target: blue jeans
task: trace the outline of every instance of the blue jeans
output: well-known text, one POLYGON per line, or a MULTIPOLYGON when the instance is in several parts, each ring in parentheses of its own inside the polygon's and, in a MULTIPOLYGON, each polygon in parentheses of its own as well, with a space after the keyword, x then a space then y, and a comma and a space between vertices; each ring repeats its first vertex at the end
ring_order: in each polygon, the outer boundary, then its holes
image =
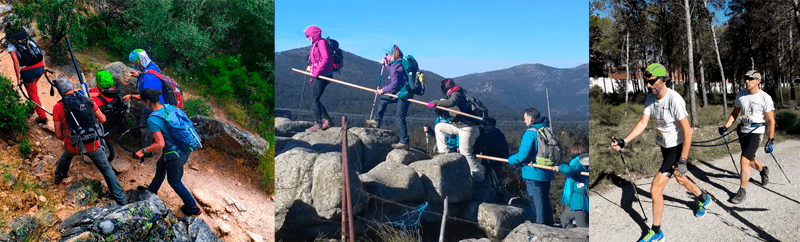
POLYGON ((183 184, 181 180, 184 172, 184 167, 183 167, 188 160, 190 153, 179 155, 177 152, 164 150, 162 155, 157 162, 156 166, 155 175, 148 188, 149 192, 157 193, 164 180, 165 176, 166 176, 168 183, 181 199, 186 207, 190 209, 198 207, 197 206, 196 202, 189 191, 183 184))
MULTIPOLYGON (((90 152, 86 152, 85 155, 89 157, 97 168, 101 172, 114 200, 120 205, 126 205, 126 196, 114 172, 107 159, 107 154, 99 148, 90 152)), ((55 172, 55 179, 60 180, 66 178, 70 167, 72 158, 77 155, 65 150, 62 154, 57 164, 55 172)))
POLYGON ((553 221, 552 206, 549 197, 550 181, 543 181, 525 180, 527 189, 527 192, 529 197, 533 203, 532 204, 533 210, 535 214, 536 223, 548 225, 553 225, 553 221))
MULTIPOLYGON (((409 139, 407 129, 407 124, 406 119, 409 107, 410 102, 406 100, 400 100, 396 110, 395 117, 395 122, 398 127, 399 131, 399 142, 408 145, 409 143, 409 139)), ((386 97, 381 97, 376 119, 375 119, 379 128, 381 125, 381 121, 384 115, 384 113, 388 105, 392 103, 398 103, 398 99, 386 97)), ((414 98, 412 96, 408 98, 414 98)))

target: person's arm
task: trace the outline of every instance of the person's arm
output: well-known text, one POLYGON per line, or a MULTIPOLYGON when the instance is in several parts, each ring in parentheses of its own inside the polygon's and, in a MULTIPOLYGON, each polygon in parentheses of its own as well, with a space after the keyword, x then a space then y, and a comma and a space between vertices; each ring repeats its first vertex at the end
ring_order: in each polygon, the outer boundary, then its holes
POLYGON ((452 107, 456 105, 460 99, 461 94, 457 91, 456 91, 450 94, 452 95, 446 99, 442 99, 431 101, 437 106, 448 107, 452 107))
POLYGON ((680 128, 683 130, 684 137, 683 138, 683 146, 682 151, 679 158, 688 159, 689 149, 690 151, 693 132, 693 131, 688 120, 688 117, 687 117, 680 120, 679 123, 680 128))
POLYGON ((137 154, 135 154, 137 158, 142 158, 140 157, 144 156, 144 152, 150 153, 151 152, 158 150, 163 149, 165 145, 165 142, 161 131, 157 131, 152 133, 154 141, 151 145, 140 150, 135 153, 137 154))
MULTIPOLYGON (((637 137, 644 131, 648 124, 650 115, 648 114, 643 114, 642 116, 633 129, 624 139, 626 140, 624 141, 630 142, 637 137)), ((612 148, 618 151, 622 149, 621 148, 616 142, 612 142, 612 145, 611 143, 612 148)))
POLYGON ((123 98, 126 102, 130 100, 132 98, 137 100, 141 100, 141 98, 139 94, 130 94, 123 96, 123 98))
POLYGON ((330 59, 328 52, 329 54, 329 48, 325 40, 319 40, 316 42, 323 41, 323 43, 319 44, 317 44, 315 49, 318 51, 319 60, 316 64, 312 66, 312 77, 317 78, 321 73, 320 73, 323 68, 327 65, 329 65, 330 59))
POLYGON ((11 51, 8 53, 12 56, 11 57, 13 64, 15 73, 17 80, 17 85, 19 85, 21 84, 20 75, 20 68, 16 53, 16 51, 11 51))
POLYGON ((62 123, 60 120, 54 120, 54 128, 55 136, 58 140, 62 140, 64 139, 64 135, 62 123))
POLYGON ((528 158, 528 154, 529 156, 532 148, 535 149, 539 147, 534 147, 536 138, 536 132, 526 130, 521 141, 519 149, 517 153, 509 157, 508 162, 511 165, 516 165, 521 163, 528 158))
POLYGON ((106 117, 100 110, 96 104, 94 104, 94 113, 96 117, 98 122, 101 123, 101 124, 106 122, 106 117))
POLYGON ((730 115, 729 115, 727 120, 725 124, 724 125, 725 128, 728 128, 733 124, 740 113, 741 109, 741 107, 734 107, 734 108, 730 115))
POLYGON ((399 76, 400 72, 393 70, 389 67, 390 73, 390 83, 382 88, 381 87, 381 92, 384 93, 393 93, 393 92, 398 84, 399 80, 399 76))
POLYGON ((770 111, 765 113, 764 113, 766 120, 768 132, 768 139, 772 139, 774 138, 775 126, 774 111, 770 111))

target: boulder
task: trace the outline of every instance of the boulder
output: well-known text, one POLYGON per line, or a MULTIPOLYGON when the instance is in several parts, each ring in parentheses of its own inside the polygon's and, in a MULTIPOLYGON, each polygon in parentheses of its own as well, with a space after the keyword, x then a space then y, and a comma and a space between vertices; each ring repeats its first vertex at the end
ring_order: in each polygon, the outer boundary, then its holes
POLYGON ((434 203, 443 203, 445 197, 448 196, 451 203, 456 203, 472 199, 473 189, 469 166, 464 156, 457 153, 447 153, 449 154, 436 155, 433 159, 429 160, 418 161, 410 164, 409 166, 414 169, 421 178, 426 195, 426 201, 434 203))
POLYGON ((274 141, 276 155, 283 153, 283 151, 290 150, 288 149, 287 148, 289 143, 295 140, 292 139, 287 137, 275 136, 274 141))
POLYGON ((487 203, 481 203, 478 209, 478 222, 481 228, 492 238, 496 238, 500 239, 505 237, 512 229, 525 222, 524 214, 524 210, 520 208, 512 206, 502 205, 487 203))
MULTIPOLYGON (((342 183, 342 154, 338 152, 329 152, 321 154, 317 157, 313 168, 311 194, 313 200, 313 204, 319 216, 325 219, 339 220, 341 215, 342 188, 345 186, 342 183)), ((349 165, 349 178, 351 198, 352 212, 354 215, 365 209, 368 198, 363 192, 361 183, 356 172, 356 168, 349 165)))
POLYGON ((126 172, 126 171, 130 170, 131 165, 129 161, 124 159, 117 159, 110 163, 110 164, 113 170, 118 173, 126 172))
POLYGON ((385 162, 392 162, 405 165, 411 164, 413 162, 429 158, 428 155, 420 151, 409 149, 410 150, 400 149, 392 149, 386 156, 385 162))
MULTIPOLYGON (((332 127, 326 130, 314 132, 305 132, 296 134, 291 138, 295 140, 291 142, 287 145, 286 150, 293 146, 300 147, 306 147, 319 153, 334 152, 341 152, 342 142, 341 127, 332 127)), ((347 132, 347 141, 348 156, 350 160, 351 168, 355 168, 360 173, 367 172, 363 168, 364 155, 365 151, 365 147, 360 138, 351 132, 347 132)))
POLYGON ((363 162, 364 171, 368 171, 384 160, 388 153, 393 150, 392 144, 399 142, 399 137, 389 130, 372 128, 354 127, 347 130, 356 135, 363 143, 365 147, 364 155, 365 159, 363 162))
POLYGON ((67 201, 67 203, 72 203, 76 208, 84 206, 91 205, 97 203, 100 199, 104 188, 100 181, 94 180, 82 179, 73 183, 68 189, 65 198, 67 201))
POLYGON ((132 202, 124 206, 112 206, 94 207, 79 211, 69 216, 58 226, 57 230, 62 232, 61 241, 85 241, 82 239, 103 238, 108 241, 220 241, 217 236, 202 219, 191 217, 176 218, 163 202, 156 195, 146 191, 128 191, 128 195, 132 202))
POLYGON ((205 211, 208 212, 218 214, 222 214, 225 210, 224 206, 221 206, 213 192, 203 189, 193 189, 192 192, 193 196, 198 203, 203 206, 205 211))
POLYGON ((42 233, 38 229, 42 226, 34 217, 30 216, 19 216, 14 219, 9 225, 9 232, 4 234, 0 237, 0 241, 4 242, 19 241, 28 241, 33 237, 31 236, 35 234, 42 233))
POLYGON ((274 124, 275 122, 275 136, 280 136, 287 137, 292 136, 298 133, 303 132, 314 125, 314 122, 304 121, 293 121, 289 119, 280 117, 275 117, 274 124))
POLYGON ((472 238, 468 239, 461 240, 458 242, 490 242, 493 241, 487 238, 478 238, 480 239, 475 238, 472 238))
POLYGON ((502 241, 506 242, 527 241, 544 241, 555 242, 589 241, 589 228, 581 228, 565 229, 539 224, 532 223, 529 221, 525 221, 510 232, 507 237, 502 241))
POLYGON ((393 162, 384 162, 379 164, 367 173, 358 175, 366 191, 382 198, 398 202, 411 201, 420 201, 426 197, 425 192, 421 180, 414 169, 402 164, 393 162))
POLYGON ((269 147, 269 143, 259 136, 252 134, 222 120, 199 115, 191 118, 197 133, 206 145, 225 151, 234 156, 255 159, 264 154, 269 147))
MULTIPOLYGON (((104 66, 103 70, 109 71, 112 75, 115 83, 119 83, 120 93, 124 95, 132 93, 138 93, 138 82, 137 78, 130 75, 129 71, 133 71, 136 70, 120 62, 113 62, 104 66)), ((141 113, 143 108, 143 104, 141 101, 132 99, 130 105, 130 111, 136 119, 136 124, 140 124, 141 113)), ((91 87, 95 86, 94 78, 87 78, 87 84, 91 87)))

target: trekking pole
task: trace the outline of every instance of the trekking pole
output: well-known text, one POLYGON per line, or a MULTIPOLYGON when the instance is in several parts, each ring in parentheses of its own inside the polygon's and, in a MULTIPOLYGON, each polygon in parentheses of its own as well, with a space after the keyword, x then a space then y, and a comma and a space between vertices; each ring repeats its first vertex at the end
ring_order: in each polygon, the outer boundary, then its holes
POLYGON ((740 177, 741 176, 740 172, 739 172, 734 159, 731 152, 727 141, 725 137, 725 135, 721 135, 728 151, 733 164, 734 164, 734 167, 737 172, 737 175, 738 173, 740 177))
POLYGON ((28 101, 32 103, 52 116, 53 114, 53 113, 49 111, 41 105, 35 102, 27 95, 25 90, 22 89, 22 85, 17 85, 18 88, 22 94, 28 101))
POLYGON ((424 128, 423 126, 423 130, 425 134, 426 146, 426 151, 429 153, 427 154, 431 154, 429 143, 429 135, 427 131, 426 132, 425 127, 427 127, 427 124, 424 128))
POLYGON ((770 153, 770 154, 773 158, 780 169, 786 178, 789 183, 791 183, 791 182, 778 162, 775 156, 773 155, 775 154, 770 153))
MULTIPOLYGON (((495 157, 478 154, 477 153, 476 158, 491 160, 503 162, 508 163, 508 160, 506 159, 495 157)), ((557 167, 555 166, 547 166, 535 164, 526 164, 531 167, 549 170, 554 170, 554 167, 557 167)), ((581 172, 580 175, 589 177, 589 172, 581 172)))
MULTIPOLYGON (((372 120, 373 118, 373 114, 375 107, 378 95, 376 91, 373 101, 372 108, 370 114, 370 118, 368 119, 372 120)), ((384 65, 380 65, 382 66, 381 70, 381 74, 379 76, 379 81, 377 88, 380 88, 382 75, 383 75, 384 67, 384 65)), ((426 141, 427 144, 427 139, 426 141)), ((425 137, 427 138, 427 136, 425 137)), ((426 148, 427 150, 427 147, 426 148)))
MULTIPOLYGON (((376 90, 350 83, 331 78, 323 76, 319 76, 319 78, 328 81, 367 91, 370 92, 377 93, 376 90)), ((483 118, 474 115, 459 111, 449 108, 437 106, 435 108, 453 113, 478 120, 483 121, 483 118)), ((427 106, 426 102, 408 98, 410 99, 404 99, 410 102, 422 105, 427 106)), ((312 74, 308 72, 294 68, 292 68, 292 71, 311 76, 312 74)), ((398 98, 398 96, 394 94, 386 93, 382 94, 394 98, 398 98)))
POLYGON ((76 75, 77 75, 82 87, 83 93, 85 96, 89 97, 88 91, 88 87, 85 81, 83 74, 78 66, 77 61, 76 59, 68 36, 65 36, 69 49, 72 59, 73 64, 76 71, 76 75))
MULTIPOLYGON (((628 181, 631 185, 633 188, 636 198, 636 199, 640 206, 640 208, 644 217, 646 223, 648 219, 644 210, 640 199, 639 198, 637 188, 633 182, 634 181, 628 181)), ((621 150, 617 152, 621 158, 623 164, 625 169, 625 172, 629 174, 629 170, 625 161, 622 153, 621 150)), ((612 137, 612 141, 616 143, 616 138, 612 137)), ((630 179, 630 174, 629 177, 630 179)))
POLYGON ((298 110, 302 110, 302 106, 304 98, 304 94, 306 85, 305 79, 304 81, 304 78, 302 83, 303 87, 302 89, 300 102, 298 104, 298 110))

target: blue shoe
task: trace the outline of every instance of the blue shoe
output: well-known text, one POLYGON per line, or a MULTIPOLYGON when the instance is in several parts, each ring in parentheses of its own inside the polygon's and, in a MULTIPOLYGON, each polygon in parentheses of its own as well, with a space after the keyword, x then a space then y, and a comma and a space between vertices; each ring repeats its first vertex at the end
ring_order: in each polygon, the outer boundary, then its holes
POLYGON ((659 231, 659 232, 657 235, 653 230, 649 230, 648 234, 639 242, 663 242, 665 237, 664 238, 663 230, 659 231))
POLYGON ((708 207, 710 207, 710 206, 712 202, 711 198, 706 194, 705 195, 705 201, 706 202, 702 203, 698 201, 698 208, 695 214, 695 216, 699 218, 704 216, 708 207))

